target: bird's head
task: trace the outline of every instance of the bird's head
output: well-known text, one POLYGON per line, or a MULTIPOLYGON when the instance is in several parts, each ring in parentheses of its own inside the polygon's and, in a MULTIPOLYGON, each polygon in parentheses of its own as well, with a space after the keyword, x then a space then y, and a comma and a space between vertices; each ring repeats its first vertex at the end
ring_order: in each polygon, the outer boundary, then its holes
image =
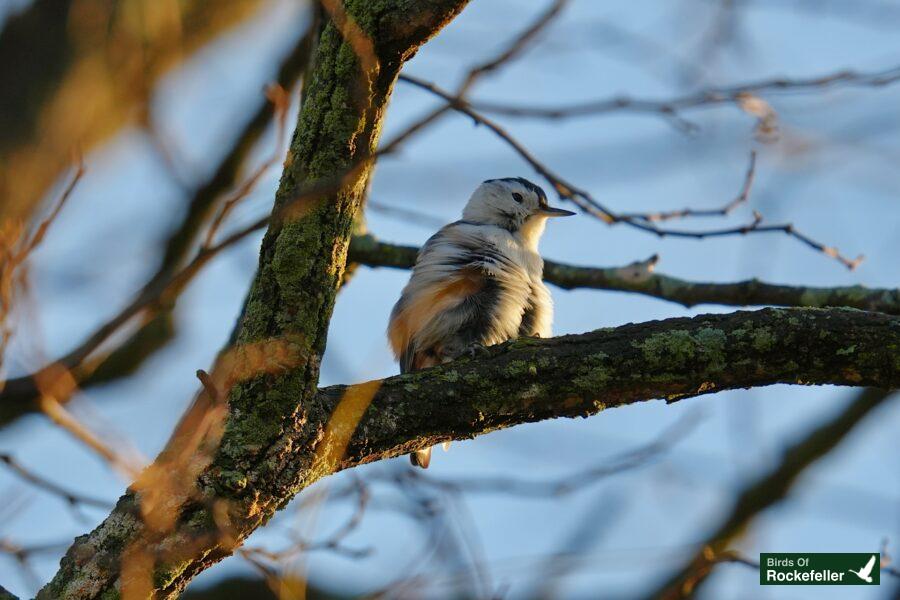
POLYGON ((475 190, 463 211, 463 219, 470 222, 500 226, 514 233, 519 233, 525 242, 535 246, 544 228, 547 218, 551 217, 575 215, 573 212, 549 206, 545 192, 537 185, 523 178, 504 178, 485 181, 475 190))

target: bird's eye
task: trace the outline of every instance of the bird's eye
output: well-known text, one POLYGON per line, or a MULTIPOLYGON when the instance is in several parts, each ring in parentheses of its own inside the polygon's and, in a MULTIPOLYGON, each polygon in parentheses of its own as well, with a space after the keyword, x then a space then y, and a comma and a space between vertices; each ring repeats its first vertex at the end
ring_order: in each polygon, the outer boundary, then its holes
POLYGON ((524 200, 522 195, 519 193, 513 193, 512 196, 516 202, 517 202, 521 204, 524 200))

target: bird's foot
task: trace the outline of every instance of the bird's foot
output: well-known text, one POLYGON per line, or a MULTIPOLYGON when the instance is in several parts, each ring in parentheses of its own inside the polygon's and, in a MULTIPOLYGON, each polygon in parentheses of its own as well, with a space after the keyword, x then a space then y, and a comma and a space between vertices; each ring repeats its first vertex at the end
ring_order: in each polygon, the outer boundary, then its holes
POLYGON ((466 347, 464 351, 463 355, 474 359, 480 357, 485 357, 490 355, 490 352, 487 347, 480 343, 476 342, 466 347))

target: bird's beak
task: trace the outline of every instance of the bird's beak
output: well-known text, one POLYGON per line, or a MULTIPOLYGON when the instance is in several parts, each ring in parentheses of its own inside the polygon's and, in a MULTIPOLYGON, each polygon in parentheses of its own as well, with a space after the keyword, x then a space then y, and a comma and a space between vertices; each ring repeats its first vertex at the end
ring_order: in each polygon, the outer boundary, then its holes
POLYGON ((571 216, 577 214, 574 212, 558 208, 548 206, 540 208, 538 212, 543 215, 549 217, 556 217, 571 216))

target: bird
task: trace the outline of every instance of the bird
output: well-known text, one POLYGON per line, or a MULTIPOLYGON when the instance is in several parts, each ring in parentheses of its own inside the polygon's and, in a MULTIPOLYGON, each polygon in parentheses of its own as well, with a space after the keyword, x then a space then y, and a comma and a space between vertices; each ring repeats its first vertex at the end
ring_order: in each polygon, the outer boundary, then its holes
MULTIPOLYGON (((410 277, 390 315, 387 336, 401 373, 416 371, 451 361, 465 354, 475 356, 486 347, 524 336, 550 337, 553 312, 551 294, 543 282, 543 262, 537 247, 548 218, 574 215, 574 212, 550 206, 541 187, 521 177, 484 180, 474 191, 462 211, 462 219, 444 226, 428 239, 419 252, 410 277)), ((413 466, 428 468, 431 457, 431 447, 409 454, 413 466)))
POLYGON ((872 556, 864 567, 857 571, 850 569, 848 571, 858 576, 859 578, 868 583, 872 583, 873 579, 871 576, 871 574, 875 564, 876 556, 872 554, 872 556))

